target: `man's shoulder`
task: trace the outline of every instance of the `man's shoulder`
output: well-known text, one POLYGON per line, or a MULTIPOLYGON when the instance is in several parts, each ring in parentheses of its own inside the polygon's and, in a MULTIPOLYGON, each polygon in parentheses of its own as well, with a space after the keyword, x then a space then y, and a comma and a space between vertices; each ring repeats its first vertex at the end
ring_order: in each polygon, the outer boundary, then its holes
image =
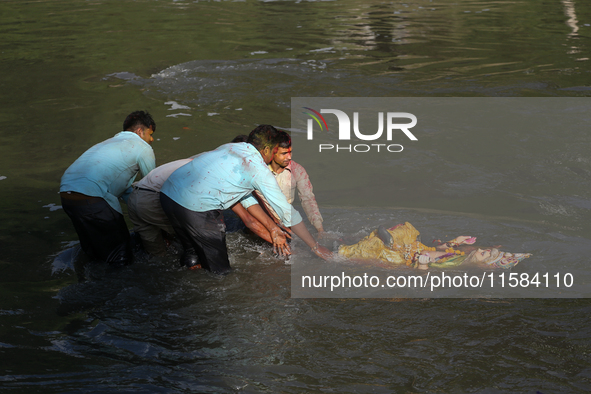
POLYGON ((260 154, 252 144, 244 143, 226 143, 209 152, 204 152, 204 155, 211 155, 211 157, 218 156, 224 156, 228 155, 232 157, 237 157, 260 156, 260 154))
POLYGON ((230 143, 225 145, 230 153, 240 158, 243 162, 244 167, 248 167, 257 168, 257 171, 260 171, 261 167, 267 167, 267 165, 264 161, 259 151, 252 144, 248 143, 230 143))
POLYGON ((143 140, 140 136, 135 133, 127 131, 123 131, 116 134, 112 137, 104 141, 104 143, 111 143, 126 147, 126 149, 135 149, 143 151, 145 150, 154 151, 150 144, 143 140))
POLYGON ((137 134, 132 132, 126 131, 121 131, 105 141, 112 141, 116 142, 128 140, 133 140, 134 142, 136 138, 137 138, 143 141, 137 134))
POLYGON ((240 152, 254 153, 256 152, 258 153, 257 149, 251 144, 249 143, 242 142, 238 143, 227 143, 219 146, 216 150, 224 150, 240 152))
POLYGON ((293 174, 297 176, 301 174, 307 174, 307 173, 303 166, 292 160, 291 159, 290 165, 289 163, 288 167, 293 174))
POLYGON ((124 165, 132 163, 136 163, 142 160, 150 162, 154 160, 154 153, 152 147, 146 142, 140 138, 137 134, 129 132, 121 132, 112 137, 97 144, 90 148, 81 156, 76 160, 82 162, 86 165, 91 162, 101 166, 104 164, 108 166, 117 165, 116 163, 128 163, 124 165))

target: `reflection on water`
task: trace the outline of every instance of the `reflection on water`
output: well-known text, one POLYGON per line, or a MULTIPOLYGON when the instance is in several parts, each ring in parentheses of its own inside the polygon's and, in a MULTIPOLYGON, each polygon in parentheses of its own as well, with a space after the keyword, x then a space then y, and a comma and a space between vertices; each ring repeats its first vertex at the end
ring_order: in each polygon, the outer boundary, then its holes
MULTIPOLYGON (((82 255, 76 255, 76 236, 66 216, 57 207, 59 178, 70 163, 91 145, 118 132, 122 118, 133 109, 148 109, 158 121, 154 147, 159 164, 214 148, 260 123, 290 126, 290 97, 491 96, 588 96, 590 4, 572 0, 453 2, 418 0, 411 2, 354 1, 247 1, 243 2, 115 1, 2 2, 0 66, 2 88, 0 120, 0 269, 2 273, 0 317, 1 388, 15 391, 98 392, 129 390, 144 392, 510 392, 589 392, 589 300, 398 300, 290 299, 290 264, 273 256, 268 248, 239 232, 229 237, 234 273, 224 278, 179 269, 175 253, 162 261, 140 257, 138 263, 121 269, 85 264, 82 255)), ((340 237, 358 238, 382 222, 412 221, 426 237, 452 236, 465 229, 484 241, 502 240, 510 249, 535 253, 515 269, 523 270, 588 263, 590 197, 587 120, 582 118, 575 130, 525 134, 474 135, 458 129, 463 138, 434 134, 424 137, 442 146, 418 153, 424 161, 419 173, 408 156, 392 159, 401 182, 400 199, 391 205, 408 208, 385 212, 336 202, 328 208, 324 192, 335 179, 313 178, 327 229, 340 237), (478 149, 493 146, 501 153, 506 144, 521 144, 525 149, 517 167, 498 157, 481 157, 478 149), (447 180, 432 195, 422 188, 431 178, 447 180), (466 144, 468 155, 451 154, 459 144, 466 144), (471 198, 470 210, 457 201, 471 198)), ((379 197, 360 187, 352 187, 342 196, 372 201, 379 197)))
MULTIPOLYGON (((567 22, 566 20, 567 25, 573 30, 569 33, 569 37, 576 37, 579 30, 577 17, 576 16, 575 6, 574 2, 567 0, 561 0, 564 5, 564 10, 565 14, 568 18, 567 22)), ((577 48, 572 48, 575 49, 577 48)))

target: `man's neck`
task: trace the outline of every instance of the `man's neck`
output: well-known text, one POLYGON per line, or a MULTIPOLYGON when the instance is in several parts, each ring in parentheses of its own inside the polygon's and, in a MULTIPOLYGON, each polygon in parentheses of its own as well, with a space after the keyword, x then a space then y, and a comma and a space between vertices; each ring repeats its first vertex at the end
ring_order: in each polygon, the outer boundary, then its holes
POLYGON ((284 171, 285 169, 285 167, 282 167, 274 161, 273 160, 270 164, 273 171, 274 172, 278 174, 284 171))

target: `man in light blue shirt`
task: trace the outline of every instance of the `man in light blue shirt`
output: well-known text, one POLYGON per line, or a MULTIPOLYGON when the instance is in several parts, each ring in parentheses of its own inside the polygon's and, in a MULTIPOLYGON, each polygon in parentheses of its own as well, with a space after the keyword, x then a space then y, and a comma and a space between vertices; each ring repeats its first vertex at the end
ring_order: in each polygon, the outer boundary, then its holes
POLYGON ((150 145, 153 141, 152 134, 155 130, 155 123, 149 113, 142 111, 136 111, 127 116, 123 124, 124 131, 107 140, 92 147, 82 154, 66 171, 62 177, 60 187, 60 193, 63 209, 72 221, 79 237, 82 249, 90 256, 114 264, 130 264, 132 259, 129 233, 118 198, 125 198, 131 191, 131 186, 139 171, 143 177, 155 167, 154 153, 150 145))
MULTIPOLYGON (((215 150, 201 154, 192 161, 173 172, 161 189, 161 204, 185 250, 180 263, 189 267, 199 265, 215 273, 224 274, 230 271, 225 238, 225 225, 221 210, 227 209, 239 201, 247 208, 258 201, 251 195, 254 190, 260 191, 267 199, 285 226, 289 227, 320 256, 326 258, 331 254, 328 250, 318 245, 306 228, 299 213, 288 203, 267 165, 271 160, 276 149, 278 132, 273 126, 261 125, 251 132, 247 143, 232 143, 221 146, 215 150)), ((275 244, 275 237, 284 236, 279 231, 271 234, 275 244)))

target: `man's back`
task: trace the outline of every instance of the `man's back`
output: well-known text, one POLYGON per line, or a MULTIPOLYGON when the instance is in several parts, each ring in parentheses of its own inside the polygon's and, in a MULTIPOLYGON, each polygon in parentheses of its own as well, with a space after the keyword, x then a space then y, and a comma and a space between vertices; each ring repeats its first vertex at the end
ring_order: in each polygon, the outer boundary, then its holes
MULTIPOLYGON (((267 195, 270 202, 287 223, 299 223, 301 217, 296 212, 293 218, 291 206, 287 202, 276 182, 261 156, 254 146, 248 143, 229 143, 221 146, 215 150, 201 154, 190 163, 176 170, 163 185, 161 192, 185 208, 197 212, 202 212, 227 209, 251 194, 253 190, 260 190, 267 195)), ((257 202, 253 197, 248 197, 250 206, 257 202)))
POLYGON ((163 185, 173 172, 179 168, 192 161, 192 158, 186 159, 181 159, 161 165, 148 173, 148 174, 135 184, 136 187, 148 189, 159 193, 163 185))
POLYGON ((155 167, 154 153, 151 147, 135 133, 124 131, 107 140, 95 145, 82 154, 66 171, 61 179, 60 192, 75 192, 90 196, 104 198, 112 208, 121 213, 121 208, 118 199, 131 184, 139 170, 144 176, 155 167))

